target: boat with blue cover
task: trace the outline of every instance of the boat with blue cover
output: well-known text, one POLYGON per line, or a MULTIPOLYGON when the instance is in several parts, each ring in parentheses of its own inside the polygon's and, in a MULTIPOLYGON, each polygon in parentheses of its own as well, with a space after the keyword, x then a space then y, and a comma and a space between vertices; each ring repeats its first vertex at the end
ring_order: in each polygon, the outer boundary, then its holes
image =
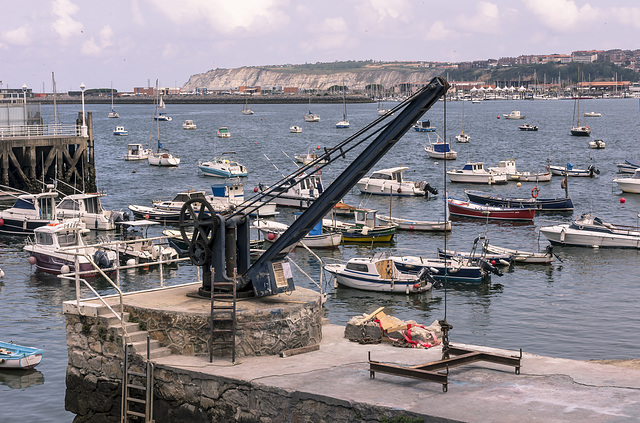
POLYGON ((436 128, 432 126, 431 125, 430 120, 425 120, 421 121, 418 121, 413 127, 415 131, 420 132, 435 132, 436 128))
POLYGON ((424 147, 424 149, 431 158, 446 160, 455 160, 457 157, 457 152, 451 149, 450 144, 439 139, 436 143, 430 143, 429 145, 424 147))
POLYGON ((32 369, 38 365, 42 360, 44 351, 41 349, 13 344, 12 342, 7 343, 7 342, 0 341, 0 370, 11 369, 18 369, 25 370, 32 369))

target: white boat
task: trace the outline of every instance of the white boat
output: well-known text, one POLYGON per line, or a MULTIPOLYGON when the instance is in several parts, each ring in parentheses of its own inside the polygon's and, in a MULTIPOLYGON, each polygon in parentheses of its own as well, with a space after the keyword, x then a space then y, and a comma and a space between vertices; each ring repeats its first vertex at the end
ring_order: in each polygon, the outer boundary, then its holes
POLYGON ((470 139, 469 135, 464 133, 464 105, 466 101, 462 101, 462 128, 461 133, 455 136, 456 141, 460 143, 469 143, 470 139))
POLYGON ((227 127, 220 127, 217 133, 217 137, 220 138, 230 138, 230 133, 227 127))
POLYGON ((524 124, 517 127, 522 131, 538 131, 538 126, 529 124, 524 124))
POLYGON ((516 171, 516 164, 514 159, 509 159, 500 161, 497 167, 490 167, 487 169, 491 172, 500 173, 505 173, 509 180, 524 182, 550 182, 552 175, 552 173, 548 171, 540 173, 528 172, 529 171, 522 172, 516 171))
POLYGON ((422 120, 424 121, 419 121, 414 125, 413 126, 414 130, 418 132, 435 132, 436 128, 433 126, 431 126, 430 120, 422 120))
POLYGON ((634 193, 640 193, 640 168, 637 168, 633 176, 629 177, 613 178, 613 182, 617 183, 619 187, 623 192, 634 193))
POLYGON ((507 119, 523 119, 527 116, 520 114, 522 113, 518 110, 514 110, 507 114, 503 114, 504 118, 507 119))
POLYGON ((193 121, 194 120, 184 120, 183 124, 182 125, 183 129, 188 130, 194 130, 198 127, 197 126, 193 121))
POLYGON ((105 210, 100 199, 107 194, 97 193, 80 193, 64 197, 57 206, 57 217, 61 219, 76 218, 81 220, 85 225, 87 229, 100 230, 105 231, 116 229, 116 223, 128 219, 121 211, 105 210))
POLYGON ((554 256, 550 247, 544 253, 538 252, 532 252, 512 249, 491 245, 484 242, 483 247, 484 251, 491 254, 506 254, 511 256, 513 262, 519 263, 542 264, 550 264, 553 260, 554 256))
POLYGON ((147 237, 148 227, 161 224, 157 222, 148 220, 135 220, 133 221, 123 221, 118 223, 124 227, 122 240, 111 244, 104 243, 106 249, 117 251, 121 263, 131 266, 143 263, 152 263, 158 261, 176 260, 179 256, 178 252, 165 240, 151 239, 147 237))
POLYGON ((572 136, 590 136, 591 130, 588 125, 581 125, 579 117, 580 113, 579 108, 579 104, 580 96, 579 94, 576 98, 574 110, 574 118, 577 117, 575 125, 572 121, 570 132, 572 136), (577 108, 577 114, 576 112, 576 106, 577 108))
POLYGON ((242 113, 244 115, 253 115, 254 113, 254 111, 252 109, 248 108, 248 98, 245 99, 245 104, 243 108, 242 113))
POLYGON ((222 178, 239 177, 244 177, 248 176, 247 168, 243 165, 238 163, 235 158, 235 152, 225 152, 220 156, 207 161, 200 161, 197 166, 203 175, 222 178))
MULTIPOLYGON (((308 152, 304 154, 298 154, 294 155, 294 159, 299 163, 306 165, 317 160, 319 156, 315 153, 308 152)), ((324 159, 319 161, 318 160, 317 164, 323 164, 327 162, 324 159)))
POLYGON ((391 111, 391 109, 384 108, 384 105, 382 99, 378 100, 378 107, 377 112, 379 116, 384 116, 390 113, 391 111))
POLYGON ((374 171, 371 176, 365 177, 361 179, 357 182, 356 187, 363 193, 382 195, 405 196, 428 196, 428 191, 433 194, 437 194, 437 189, 433 188, 425 181, 419 182, 403 180, 403 173, 409 167, 396 167, 374 171))
MULTIPOLYGON (((233 179, 229 179, 222 183, 213 184, 211 187, 212 195, 206 197, 207 201, 211 204, 216 212, 220 212, 226 210, 243 206, 245 202, 244 189, 244 185, 238 177, 233 179)), ((279 214, 276 210, 277 204, 259 201, 247 208, 248 214, 252 216, 265 217, 275 216, 279 214)))
POLYGON ((606 143, 602 140, 591 140, 593 141, 589 141, 588 146, 592 149, 605 149, 606 145, 606 143))
POLYGON ((346 264, 330 263, 325 265, 324 269, 332 274, 340 285, 368 291, 416 294, 428 291, 433 287, 433 279, 426 267, 418 275, 400 271, 392 260, 388 258, 363 258, 357 257, 349 260, 346 264))
POLYGON ((35 194, 26 193, 17 196, 15 204, 10 208, 0 211, 0 234, 11 235, 25 235, 32 234, 37 227, 60 222, 57 216, 57 208, 55 200, 59 193, 53 190, 53 185, 49 185, 49 191, 35 194))
POLYGON ((438 232, 451 231, 451 220, 443 221, 426 221, 406 219, 381 215, 377 215, 379 220, 393 224, 397 226, 397 229, 415 231, 436 231, 438 232))
POLYGON ((128 131, 126 130, 124 126, 116 126, 114 130, 113 135, 118 136, 126 136, 128 135, 128 131))
POLYGON ((149 150, 144 148, 141 144, 128 144, 128 150, 127 154, 123 156, 123 159, 129 161, 144 160, 148 159, 149 154, 149 150))
MULTIPOLYGON (((310 109, 309 112, 309 113, 305 115, 304 114, 304 118, 305 122, 318 122, 321 120, 320 119, 319 115, 312 113, 310 109)), ((311 97, 309 97, 309 109, 311 105, 311 97)))
POLYGON ((317 173, 309 176, 305 179, 306 173, 302 172, 285 182, 282 186, 271 188, 261 183, 257 187, 259 192, 271 191, 265 198, 268 202, 276 204, 280 206, 300 208, 307 208, 315 199, 319 197, 324 190, 324 186, 320 177, 317 173))
MULTIPOLYGON (((342 234, 338 232, 322 232, 322 222, 319 222, 300 242, 296 243, 296 247, 302 247, 303 244, 310 248, 336 248, 340 245, 342 238, 342 234)), ((266 242, 273 242, 290 227, 282 223, 257 219, 252 224, 253 227, 258 229, 263 235, 266 242)))
MULTIPOLYGON (((169 150, 163 147, 160 140, 159 127, 159 115, 158 110, 165 107, 161 96, 158 103, 156 103, 154 113, 154 118, 156 121, 157 145, 157 151, 150 151, 147 159, 149 164, 153 166, 175 167, 179 165, 180 161, 179 156, 171 154, 169 150)), ((156 80, 156 92, 158 92, 157 82, 156 80)))
POLYGON ((586 112, 582 115, 584 115, 584 117, 602 117, 602 113, 596 112, 586 112))
POLYGON ((88 246, 84 242, 81 234, 83 228, 79 219, 71 219, 64 222, 54 223, 39 227, 34 230, 34 239, 28 239, 23 249, 31 254, 29 262, 35 265, 37 269, 44 272, 56 274, 76 272, 75 264, 77 260, 79 266, 78 270, 84 276, 94 276, 98 274, 97 268, 105 270, 109 269, 114 270, 113 266, 117 257, 115 252, 88 246))
POLYGON ((565 167, 554 165, 549 165, 548 167, 552 174, 558 176, 564 176, 566 175, 574 177, 593 177, 601 172, 592 164, 586 169, 582 169, 574 168, 572 163, 567 163, 565 167))
POLYGON ((337 122, 336 124, 336 128, 349 128, 350 124, 348 119, 347 118, 346 104, 345 89, 344 85, 342 89, 343 93, 343 118, 342 120, 337 122))
POLYGON ((627 173, 631 174, 635 173, 636 169, 640 168, 640 160, 632 159, 628 159, 623 163, 619 163, 616 165, 619 173, 627 173))
POLYGON ((42 360, 44 351, 41 349, 23 346, 15 344, 0 341, 0 370, 27 370, 32 369, 38 365, 42 360))
MULTIPOLYGON (((113 88, 111 85, 111 110, 108 114, 108 118, 119 118, 119 114, 115 111, 114 107, 114 103, 113 88)), ((114 135, 116 135, 115 132, 114 135)))
POLYGON ((294 125, 289 128, 291 133, 302 133, 302 128, 298 126, 294 125))
POLYGON ((485 170, 483 162, 467 162, 462 169, 447 171, 447 174, 451 182, 466 183, 489 184, 489 185, 496 184, 506 184, 508 179, 506 174, 502 173, 489 172, 485 170))
POLYGON ((603 220, 591 214, 583 214, 580 218, 575 220, 570 224, 562 224, 544 227, 540 228, 540 232, 553 244, 580 246, 597 248, 602 247, 631 248, 640 249, 640 228, 620 225, 614 225, 603 220))
POLYGON ((154 118, 155 120, 160 121, 172 121, 172 117, 168 116, 164 113, 160 112, 162 113, 158 113, 154 118))
POLYGON ((431 158, 439 159, 444 160, 455 160, 457 157, 457 152, 451 149, 450 143, 443 142, 438 136, 438 141, 434 143, 430 143, 429 145, 424 147, 424 149, 431 158))

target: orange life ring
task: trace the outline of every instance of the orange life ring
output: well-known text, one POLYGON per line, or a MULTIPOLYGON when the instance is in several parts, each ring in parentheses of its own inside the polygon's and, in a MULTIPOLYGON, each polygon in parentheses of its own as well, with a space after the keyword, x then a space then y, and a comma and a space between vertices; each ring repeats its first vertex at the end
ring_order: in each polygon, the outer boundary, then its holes
POLYGON ((539 189, 538 187, 534 187, 532 190, 531 194, 533 198, 537 198, 539 193, 539 189))
POLYGON ((315 172, 319 175, 322 175, 323 172, 321 168, 316 168, 317 170, 317 172, 315 172))
POLYGON ((550 167, 548 163, 546 166, 546 170, 549 171, 550 169, 550 167))

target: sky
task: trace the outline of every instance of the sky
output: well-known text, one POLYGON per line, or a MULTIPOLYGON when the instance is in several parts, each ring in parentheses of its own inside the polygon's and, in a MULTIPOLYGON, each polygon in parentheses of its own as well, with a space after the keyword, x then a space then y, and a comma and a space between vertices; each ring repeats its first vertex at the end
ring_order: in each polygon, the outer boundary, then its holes
POLYGON ((82 82, 89 88, 113 88, 124 93, 159 81, 161 87, 181 86, 193 75, 217 68, 361 60, 402 61, 469 61, 532 54, 568 54, 575 50, 640 49, 640 4, 635 0, 490 0, 325 0, 318 1, 274 0, 113 0, 104 2, 72 0, 31 0, 24 5, 18 1, 3 2, 0 32, 0 80, 3 88, 20 88, 24 83, 36 92, 51 91, 51 73, 54 71, 58 93, 78 89, 82 82))

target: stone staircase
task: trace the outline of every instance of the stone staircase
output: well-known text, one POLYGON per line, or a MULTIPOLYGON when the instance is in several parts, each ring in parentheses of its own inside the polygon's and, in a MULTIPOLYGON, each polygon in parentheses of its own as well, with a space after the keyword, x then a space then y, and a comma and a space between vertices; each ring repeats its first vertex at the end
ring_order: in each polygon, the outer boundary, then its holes
MULTIPOLYGON (((150 333, 145 330, 140 330, 139 323, 129 322, 129 312, 124 312, 123 316, 125 329, 127 334, 127 343, 131 343, 136 353, 145 358, 147 353, 147 337, 150 333)), ((105 306, 99 308, 98 313, 98 317, 103 319, 106 323, 109 330, 115 330, 121 336, 123 336, 121 321, 105 306)), ((159 341, 151 339, 149 343, 149 359, 155 359, 171 355, 170 349, 161 345, 159 341)), ((119 306, 111 307, 119 313, 119 306)))

